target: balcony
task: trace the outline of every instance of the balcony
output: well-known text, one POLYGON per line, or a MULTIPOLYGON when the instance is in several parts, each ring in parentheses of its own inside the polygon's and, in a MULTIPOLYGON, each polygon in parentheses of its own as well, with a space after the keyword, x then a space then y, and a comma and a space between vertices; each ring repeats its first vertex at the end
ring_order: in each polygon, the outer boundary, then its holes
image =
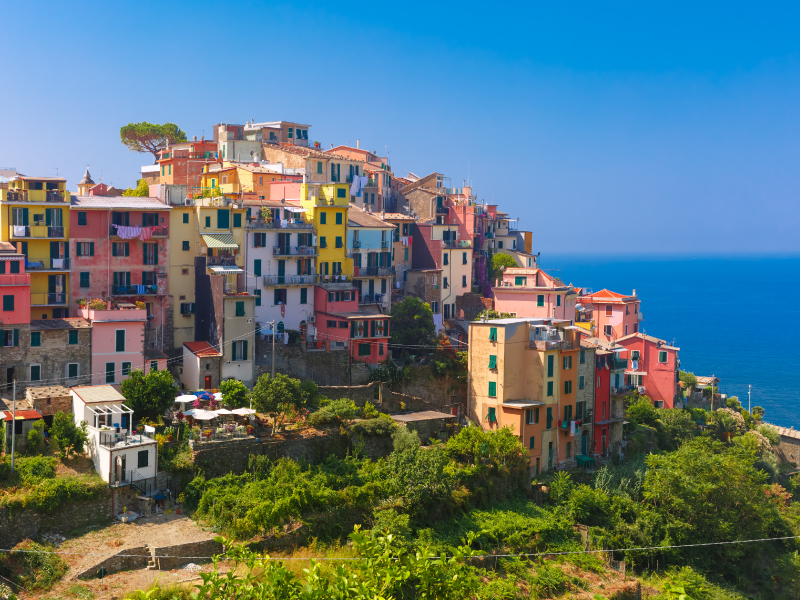
POLYGON ((247 229, 257 230, 266 229, 288 229, 313 230, 313 224, 300 221, 287 221, 285 224, 280 221, 248 220, 244 227, 247 229))
POLYGON ((65 203, 70 201, 70 196, 69 192, 58 190, 8 190, 5 196, 7 202, 54 202, 65 203))
MULTIPOLYGON (((164 238, 168 237, 168 227, 162 225, 156 230, 152 231, 151 237, 156 238, 164 238)), ((113 225, 109 225, 109 237, 119 237, 117 232, 117 228, 113 225)), ((138 239, 138 235, 137 238, 126 238, 129 239, 138 239)), ((138 226, 134 226, 137 227, 142 227, 138 226)))
POLYGON ((641 321, 639 322, 644 321, 644 317, 642 312, 638 312, 638 320, 641 321))
POLYGON ((126 285, 124 286, 112 286, 112 295, 117 296, 153 295, 157 294, 157 285, 126 285))
POLYGON ((67 301, 67 293, 36 293, 31 295, 31 306, 65 305, 67 301))
POLYGON ((449 214, 449 208, 445 206, 437 206, 436 209, 436 214, 440 214, 445 215, 449 214))
POLYGON ((529 348, 543 351, 560 349, 561 350, 568 350, 573 348, 573 343, 563 331, 553 328, 541 328, 531 329, 529 345, 529 348))
POLYGON ((610 361, 610 366, 611 370, 627 369, 629 360, 617 359, 616 358, 610 361))
POLYGON ((528 348, 542 351, 555 350, 572 350, 574 346, 573 342, 558 340, 549 341, 537 340, 531 340, 528 348))
POLYGON ((16 225, 18 226, 11 226, 11 238, 64 238, 65 236, 63 226, 47 226, 43 225, 23 226, 16 225))
POLYGON ((362 244, 361 241, 357 240, 354 240, 352 243, 352 249, 357 250, 362 248, 362 244))
POLYGON ((378 185, 375 179, 370 179, 372 178, 368 179, 367 184, 363 187, 378 187, 378 185))
POLYGON ((216 265, 219 266, 236 266, 236 258, 232 256, 213 256, 211 257, 207 257, 207 265, 210 266, 216 265))
POLYGON ((70 259, 66 258, 56 259, 58 258, 51 258, 49 259, 44 259, 40 261, 27 261, 26 259, 25 269, 30 272, 37 271, 70 271, 70 259))
POLYGON ((364 305, 376 304, 380 304, 384 303, 384 299, 386 294, 376 294, 364 294, 359 297, 359 304, 364 305))
POLYGON ((250 287, 244 288, 240 290, 238 289, 226 286, 224 289, 224 296, 255 296, 255 287, 250 287))
POLYGON ((273 256, 317 256, 317 249, 312 246, 298 246, 294 247, 286 246, 273 246, 273 256))
POLYGON ((26 273, 24 274, 0 274, 0 286, 11 286, 30 285, 30 275, 26 273))
POLYGON ((353 277, 352 275, 336 274, 334 275, 316 275, 316 283, 335 283, 352 282, 353 277))
POLYGON ((442 240, 442 247, 445 248, 455 249, 460 248, 471 248, 472 246, 471 240, 442 240))
POLYGON ((316 275, 273 275, 263 276, 263 286, 266 287, 290 285, 312 285, 315 283, 316 275))
POLYGON ((392 243, 391 241, 382 241, 380 247, 385 250, 390 248, 392 243))
POLYGON ((373 277, 387 277, 394 276, 395 272, 395 267, 360 267, 356 266, 354 269, 354 278, 373 277))

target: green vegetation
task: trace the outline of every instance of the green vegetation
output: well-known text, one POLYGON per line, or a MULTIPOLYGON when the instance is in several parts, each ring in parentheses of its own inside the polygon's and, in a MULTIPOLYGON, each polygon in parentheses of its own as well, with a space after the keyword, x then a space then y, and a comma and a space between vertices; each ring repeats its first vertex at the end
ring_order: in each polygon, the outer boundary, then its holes
POLYGON ((152 371, 145 375, 141 369, 136 369, 131 372, 130 376, 121 383, 121 393, 126 399, 126 405, 133 410, 135 419, 143 419, 158 420, 173 403, 177 393, 173 376, 169 371, 152 371))
POLYGON ((235 408, 249 407, 249 390, 241 381, 234 379, 229 379, 221 382, 219 389, 222 394, 225 405, 232 409, 235 408))
POLYGON ((66 572, 68 567, 65 561, 56 554, 50 553, 56 549, 30 541, 26 541, 16 547, 20 552, 12 552, 0 554, 0 575, 17 585, 32 591, 45 591, 51 588, 66 572))
POLYGON ((137 184, 135 188, 128 188, 124 190, 122 195, 126 197, 149 197, 149 185, 145 179, 138 179, 137 184))
POLYGON ((84 453, 84 447, 88 440, 87 426, 86 422, 81 422, 80 426, 76 425, 72 415, 60 411, 54 417, 53 424, 50 431, 53 440, 59 450, 59 453, 62 458, 84 453))
POLYGON ((33 423, 32 429, 28 432, 27 441, 27 450, 31 455, 39 452, 44 442, 44 434, 45 424, 44 420, 40 419, 33 423))
POLYGON ((495 281, 502 278, 503 271, 507 268, 511 267, 511 268, 519 266, 516 261, 511 255, 500 252, 492 256, 488 266, 489 266, 489 281, 491 285, 495 285, 495 281))
POLYGON ((130 123, 120 128, 121 142, 131 151, 142 153, 149 152, 153 154, 155 160, 159 159, 159 153, 167 146, 186 141, 186 134, 176 125, 172 123, 154 124, 147 122, 130 123))
POLYGON ((273 419, 273 434, 283 425, 285 421, 298 413, 306 404, 309 399, 309 390, 303 388, 300 381, 278 373, 273 379, 267 374, 263 374, 259 378, 253 388, 251 395, 254 408, 262 413, 267 414, 273 419))
POLYGON ((368 380, 370 382, 381 382, 389 385, 391 390, 396 390, 400 385, 408 380, 410 371, 408 367, 400 367, 390 360, 384 364, 371 371, 368 380))
POLYGON ((435 340, 435 327, 433 321, 433 314, 429 305, 418 298, 413 296, 408 296, 403 300, 391 306, 391 315, 390 344, 395 348, 402 347, 403 350, 416 354, 420 347, 432 346, 435 340))

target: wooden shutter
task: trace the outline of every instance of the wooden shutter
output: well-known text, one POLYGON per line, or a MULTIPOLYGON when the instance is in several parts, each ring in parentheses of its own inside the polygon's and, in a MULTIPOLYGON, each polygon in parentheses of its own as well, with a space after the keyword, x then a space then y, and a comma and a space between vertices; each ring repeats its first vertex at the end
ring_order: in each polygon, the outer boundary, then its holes
POLYGON ((28 227, 29 223, 29 209, 27 208, 23 208, 23 225, 28 227))
POLYGON ((89 256, 92 257, 94 256, 94 242, 90 242, 89 245, 89 256))
POLYGON ((356 327, 355 321, 351 321, 351 338, 353 338, 355 337, 356 327))
POLYGON ((375 328, 376 323, 375 320, 371 320, 370 323, 370 337, 375 337, 375 332, 376 326, 375 328))
POLYGON ((261 259, 255 259, 254 262, 254 275, 257 276, 261 276, 261 259))
POLYGON ((233 342, 231 345, 231 349, 232 355, 231 353, 231 358, 234 362, 236 359, 236 346, 237 342, 233 342))
POLYGON ((389 337, 389 320, 384 320, 384 335, 385 337, 389 337))
POLYGON ((13 332, 13 346, 17 347, 18 345, 19 347, 19 329, 14 329, 13 332))
POLYGON ((243 339, 242 344, 242 360, 248 360, 248 341, 243 339))

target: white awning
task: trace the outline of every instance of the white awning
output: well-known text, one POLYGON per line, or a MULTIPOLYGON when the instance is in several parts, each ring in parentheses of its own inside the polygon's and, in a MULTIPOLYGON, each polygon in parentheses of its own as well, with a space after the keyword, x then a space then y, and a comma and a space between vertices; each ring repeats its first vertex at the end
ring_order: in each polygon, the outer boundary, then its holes
POLYGON ((234 266, 221 266, 216 265, 212 266, 209 266, 209 269, 215 273, 223 273, 227 274, 234 273, 243 273, 243 270, 241 268, 234 266))
POLYGON ((625 374, 632 375, 647 376, 648 373, 647 372, 635 371, 625 371, 625 374))
POLYGON ((291 211, 289 212, 299 213, 306 212, 307 209, 297 207, 283 206, 284 210, 291 211))

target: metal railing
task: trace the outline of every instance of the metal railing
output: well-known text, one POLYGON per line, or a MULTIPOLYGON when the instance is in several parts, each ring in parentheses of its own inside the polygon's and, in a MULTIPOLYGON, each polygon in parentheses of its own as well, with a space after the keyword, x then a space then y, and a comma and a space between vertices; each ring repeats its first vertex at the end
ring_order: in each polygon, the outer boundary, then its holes
POLYGON ((359 304, 379 304, 383 303, 385 298, 386 294, 379 294, 364 294, 359 297, 359 304))
POLYGON ((354 277, 369 277, 390 276, 394 276, 395 272, 395 267, 376 267, 354 267, 354 277))
POLYGON ((610 367, 612 370, 627 369, 629 361, 626 358, 625 360, 621 359, 614 359, 610 361, 610 367))
POLYGON ((228 441, 248 438, 255 439, 254 436, 247 433, 234 430, 227 430, 223 432, 209 429, 210 430, 205 430, 198 436, 192 438, 193 445, 208 443, 223 441, 228 441))
POLYGON ((309 275, 287 275, 267 276, 263 276, 263 283, 264 287, 279 285, 313 285, 315 282, 315 275, 309 275))
MULTIPOLYGON (((168 226, 161 225, 159 229, 152 231, 151 237, 163 238, 168 237, 168 226)), ((114 237, 119 237, 117 232, 117 228, 113 224, 109 226, 109 236, 114 237)), ((130 239, 139 239, 137 238, 127 238, 130 239)), ((142 228, 142 226, 134 226, 138 227, 142 228)), ((154 226, 148 226, 153 228, 154 226)))
POLYGON ((214 256, 210 257, 207 257, 207 265, 231 266, 235 266, 236 262, 235 257, 231 256, 214 256))
POLYGON ((436 214, 448 214, 449 212, 449 208, 445 206, 437 206, 436 209, 436 214))
POLYGON ((316 283, 334 283, 351 282, 353 278, 352 275, 339 274, 335 275, 316 275, 316 283))
POLYGON ((573 349, 573 342, 569 341, 559 340, 548 341, 540 340, 530 340, 528 348, 543 351, 560 349, 561 350, 569 350, 573 349))
POLYGON ((255 219, 250 219, 245 225, 245 229, 300 229, 313 230, 313 224, 300 221, 288 221, 284 224, 278 220, 267 221, 255 219))
POLYGON ((124 286, 112 286, 112 295, 153 295, 157 294, 157 285, 126 285, 124 286))
POLYGON ((273 246, 273 256, 313 256, 317 254, 317 249, 312 246, 297 246, 293 247, 289 246, 273 246))
POLYGON ((59 238, 64 237, 64 226, 47 226, 47 238, 59 238))
POLYGON ((240 290, 235 288, 226 286, 224 289, 224 295, 229 296, 255 296, 255 287, 246 287, 240 290))
POLYGON ((34 202, 38 201, 53 202, 65 202, 63 191, 55 190, 21 190, 15 191, 9 190, 6 195, 6 201, 11 202, 34 202))

